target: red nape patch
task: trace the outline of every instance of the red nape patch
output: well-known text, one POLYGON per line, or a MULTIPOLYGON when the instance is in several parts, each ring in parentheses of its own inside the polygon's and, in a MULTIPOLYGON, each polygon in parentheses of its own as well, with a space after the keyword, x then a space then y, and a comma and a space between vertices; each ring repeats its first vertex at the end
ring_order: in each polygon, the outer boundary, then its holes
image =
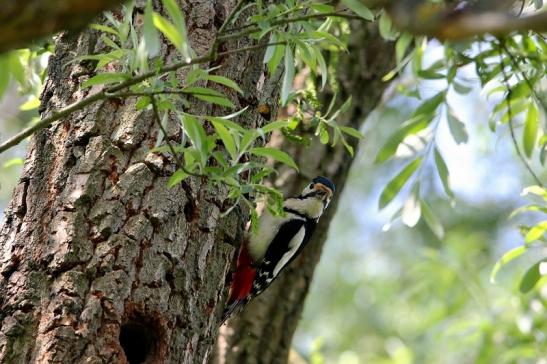
POLYGON ((256 269, 252 265, 252 260, 246 248, 244 246, 239 255, 236 271, 234 273, 229 295, 228 304, 236 300, 241 300, 245 298, 250 294, 256 273, 256 269))

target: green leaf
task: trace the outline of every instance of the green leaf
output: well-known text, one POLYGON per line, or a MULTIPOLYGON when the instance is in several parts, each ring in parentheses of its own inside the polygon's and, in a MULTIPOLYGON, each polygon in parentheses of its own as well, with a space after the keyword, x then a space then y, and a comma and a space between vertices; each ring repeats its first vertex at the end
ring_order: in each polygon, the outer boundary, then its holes
POLYGON ((400 191, 404 185, 413 174, 421 163, 422 159, 421 158, 417 158, 406 166, 403 170, 388 183, 382 192, 380 196, 379 203, 379 208, 382 209, 390 203, 400 191))
POLYGON ((188 177, 189 175, 181 169, 177 169, 170 177, 166 185, 170 188, 174 187, 188 177))
POLYGON ((186 114, 182 114, 181 119, 184 130, 192 142, 194 146, 199 153, 200 157, 199 159, 202 166, 205 166, 208 157, 207 148, 207 140, 205 131, 198 119, 190 115, 186 114))
POLYGON ((527 233, 525 237, 525 244, 529 244, 537 240, 542 239, 545 234, 547 230, 547 219, 546 221, 542 221, 537 224, 530 229, 527 233))
POLYGON ((264 133, 268 133, 285 127, 288 127, 288 122, 285 118, 285 120, 280 120, 269 123, 263 127, 262 126, 262 130, 264 133))
POLYGON ((0 73, 0 97, 3 95, 9 84, 9 83, 11 76, 10 71, 9 62, 8 58, 4 56, 0 56, 0 69, 2 70, 0 73))
POLYGON ((455 92, 462 95, 467 94, 472 91, 473 88, 468 86, 462 85, 462 84, 455 81, 452 84, 452 86, 455 92))
POLYGON ((80 86, 83 88, 95 85, 103 84, 107 84, 125 81, 131 76, 125 73, 99 73, 86 81, 80 86))
POLYGON ((379 31, 381 36, 386 40, 395 40, 396 36, 393 31, 392 28, 392 24, 391 20, 387 14, 386 11, 383 11, 380 17, 379 22, 379 31))
POLYGON ((544 259, 539 261, 532 266, 528 270, 524 275, 520 283, 519 289, 521 293, 525 294, 532 290, 540 279, 545 275, 545 270, 544 265, 546 264, 546 260, 544 259))
POLYGON ((281 93, 281 98, 282 106, 285 106, 288 100, 290 94, 292 90, 295 71, 294 64, 293 52, 291 47, 287 46, 285 49, 285 69, 282 86, 281 93))
POLYGON ((30 99, 21 105, 20 104, 19 109, 23 111, 27 111, 35 109, 39 107, 40 105, 40 99, 35 96, 31 96, 30 99))
POLYGON ((370 21, 374 21, 374 15, 371 11, 371 10, 366 7, 362 1, 358 0, 342 0, 342 3, 346 6, 351 10, 366 20, 370 21))
POLYGON ((209 75, 205 77, 206 79, 216 83, 224 85, 235 90, 241 94, 243 94, 243 91, 236 82, 226 77, 218 75, 209 75))
POLYGON ((459 120, 457 116, 454 113, 451 107, 448 106, 447 109, 446 115, 450 132, 453 138, 457 144, 466 143, 468 140, 468 135, 466 129, 465 124, 459 120))
POLYGON ((318 64, 321 75, 322 80, 321 83, 321 90, 323 89, 326 84, 326 83, 328 76, 328 70, 326 62, 324 58, 320 49, 316 47, 311 47, 312 51, 314 54, 318 64))
POLYGON ((438 239, 442 239, 444 236, 444 229, 442 225, 425 200, 420 200, 421 209, 421 213, 426 223, 434 234, 435 234, 438 239))
POLYGON ((426 115, 430 115, 434 113, 437 109, 440 104, 445 100, 446 92, 442 91, 432 97, 426 100, 416 108, 416 109, 411 116, 426 115))
POLYGON ((259 135, 259 134, 256 130, 252 129, 250 130, 244 130, 243 136, 240 143, 240 153, 245 153, 248 149, 253 143, 259 135))
POLYGON ((182 90, 186 93, 192 95, 192 96, 202 100, 223 106, 232 108, 236 107, 233 104, 225 95, 218 91, 209 88, 203 87, 194 86, 192 87, 186 87, 182 90))
POLYGON ((99 24, 97 24, 93 23, 95 24, 90 24, 90 28, 93 29, 103 32, 110 33, 119 37, 119 32, 113 28, 105 25, 99 24))
POLYGON ((445 162, 442 156, 436 147, 434 147, 434 156, 435 162, 439 176, 443 185, 445 193, 452 199, 454 199, 454 194, 450 188, 449 179, 449 171, 445 162))
POLYGON ((272 75, 274 74, 284 55, 286 46, 283 44, 279 44, 275 46, 273 46, 274 48, 273 54, 271 58, 268 62, 268 70, 271 76, 272 75))
POLYGON ((236 162, 237 156, 237 148, 234 140, 232 136, 228 130, 225 126, 218 122, 213 121, 212 123, 214 127, 231 157, 234 162, 236 162))
POLYGON ((356 129, 350 127, 344 126, 339 126, 339 129, 343 132, 349 135, 358 139, 360 139, 364 138, 363 134, 362 134, 356 129))
POLYGON ((24 160, 21 158, 12 158, 4 163, 3 166, 5 168, 9 168, 15 166, 19 166, 24 164, 24 160))
POLYGON ((287 165, 293 168, 298 171, 298 167, 292 157, 286 153, 280 150, 274 148, 264 147, 251 148, 250 153, 258 156, 267 157, 271 158, 277 161, 287 165))
POLYGON ((183 14, 177 4, 174 0, 163 0, 164 6, 172 20, 175 28, 180 37, 181 41, 179 50, 186 59, 190 59, 192 55, 191 50, 188 43, 186 30, 186 26, 183 14))
POLYGON ((525 121, 523 136, 523 145, 526 156, 529 158, 531 157, 534 147, 537 138, 539 126, 539 115, 537 107, 534 102, 530 102, 528 110, 525 121))
POLYGON ((495 282, 495 278, 502 267, 520 256, 528 249, 526 246, 519 246, 508 251, 497 261, 492 270, 490 277, 490 281, 493 283, 495 282))
MULTIPOLYGON (((272 58, 275 52, 276 48, 276 46, 268 46, 265 51, 263 61, 264 64, 268 64, 268 63, 272 58)), ((276 43, 277 41, 277 34, 273 32, 272 32, 270 36, 268 44, 269 43, 276 43)))
POLYGON ((422 116, 419 116, 411 119, 407 122, 397 131, 391 136, 381 149, 376 157, 375 162, 377 164, 384 162, 394 155, 400 143, 409 135, 415 134, 424 129, 428 126, 431 120, 428 119, 422 116))
POLYGON ((173 24, 156 12, 153 12, 152 16, 153 18, 153 23, 156 28, 162 32, 165 36, 177 49, 183 55, 183 50, 184 42, 183 38, 181 34, 173 24))
POLYGON ((400 36, 395 45, 396 57, 397 64, 400 64, 404 57, 407 49, 414 37, 410 34, 405 32, 400 36))
POLYGON ((157 56, 160 50, 160 42, 158 34, 154 26, 153 17, 153 12, 152 1, 148 0, 145 9, 144 13, 143 36, 146 50, 149 56, 153 57, 157 56))

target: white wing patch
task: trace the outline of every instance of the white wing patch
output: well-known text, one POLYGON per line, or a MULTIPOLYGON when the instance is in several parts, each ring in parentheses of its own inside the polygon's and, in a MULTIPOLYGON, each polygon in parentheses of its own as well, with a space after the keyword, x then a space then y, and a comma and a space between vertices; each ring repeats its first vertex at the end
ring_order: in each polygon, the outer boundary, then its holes
POLYGON ((302 243, 305 235, 305 226, 303 225, 295 236, 291 240, 289 244, 290 250, 285 253, 279 261, 275 267, 272 279, 278 275, 281 270, 290 260, 296 252, 302 243))

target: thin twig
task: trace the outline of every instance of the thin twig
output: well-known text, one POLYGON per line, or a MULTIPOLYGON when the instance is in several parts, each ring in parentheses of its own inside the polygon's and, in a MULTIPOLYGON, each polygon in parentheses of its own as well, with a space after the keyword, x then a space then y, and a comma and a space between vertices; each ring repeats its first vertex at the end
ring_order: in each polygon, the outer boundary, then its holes
MULTIPOLYGON (((340 17, 350 19, 357 19, 365 21, 364 19, 358 16, 353 15, 349 14, 344 14, 337 12, 330 12, 332 13, 313 14, 280 20, 270 23, 270 26, 273 27, 280 25, 284 25, 296 22, 304 21, 316 18, 335 17, 340 17)), ((218 39, 223 40, 242 37, 261 31, 262 29, 258 27, 254 28, 235 33, 219 35, 218 39)))
POLYGON ((512 90, 509 84, 509 78, 505 69, 505 64, 501 50, 499 54, 501 66, 501 70, 503 75, 505 87, 506 87, 508 94, 506 98, 507 107, 508 111, 507 112, 509 121, 508 121, 511 139, 514 146, 516 152, 519 158, 524 165, 535 181, 539 186, 543 187, 542 183, 531 167, 522 153, 518 144, 515 133, 514 128, 512 111, 511 102, 511 98, 512 90))

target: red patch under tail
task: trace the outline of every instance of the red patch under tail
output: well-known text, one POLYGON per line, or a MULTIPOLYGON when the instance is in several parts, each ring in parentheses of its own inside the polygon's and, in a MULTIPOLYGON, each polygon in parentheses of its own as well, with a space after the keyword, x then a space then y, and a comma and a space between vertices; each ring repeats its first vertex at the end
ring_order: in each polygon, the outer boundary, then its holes
POLYGON ((251 292, 257 269, 252 266, 252 260, 246 246, 243 246, 240 252, 238 259, 236 270, 233 275, 228 298, 224 315, 224 320, 241 304, 245 302, 245 300, 251 292))

